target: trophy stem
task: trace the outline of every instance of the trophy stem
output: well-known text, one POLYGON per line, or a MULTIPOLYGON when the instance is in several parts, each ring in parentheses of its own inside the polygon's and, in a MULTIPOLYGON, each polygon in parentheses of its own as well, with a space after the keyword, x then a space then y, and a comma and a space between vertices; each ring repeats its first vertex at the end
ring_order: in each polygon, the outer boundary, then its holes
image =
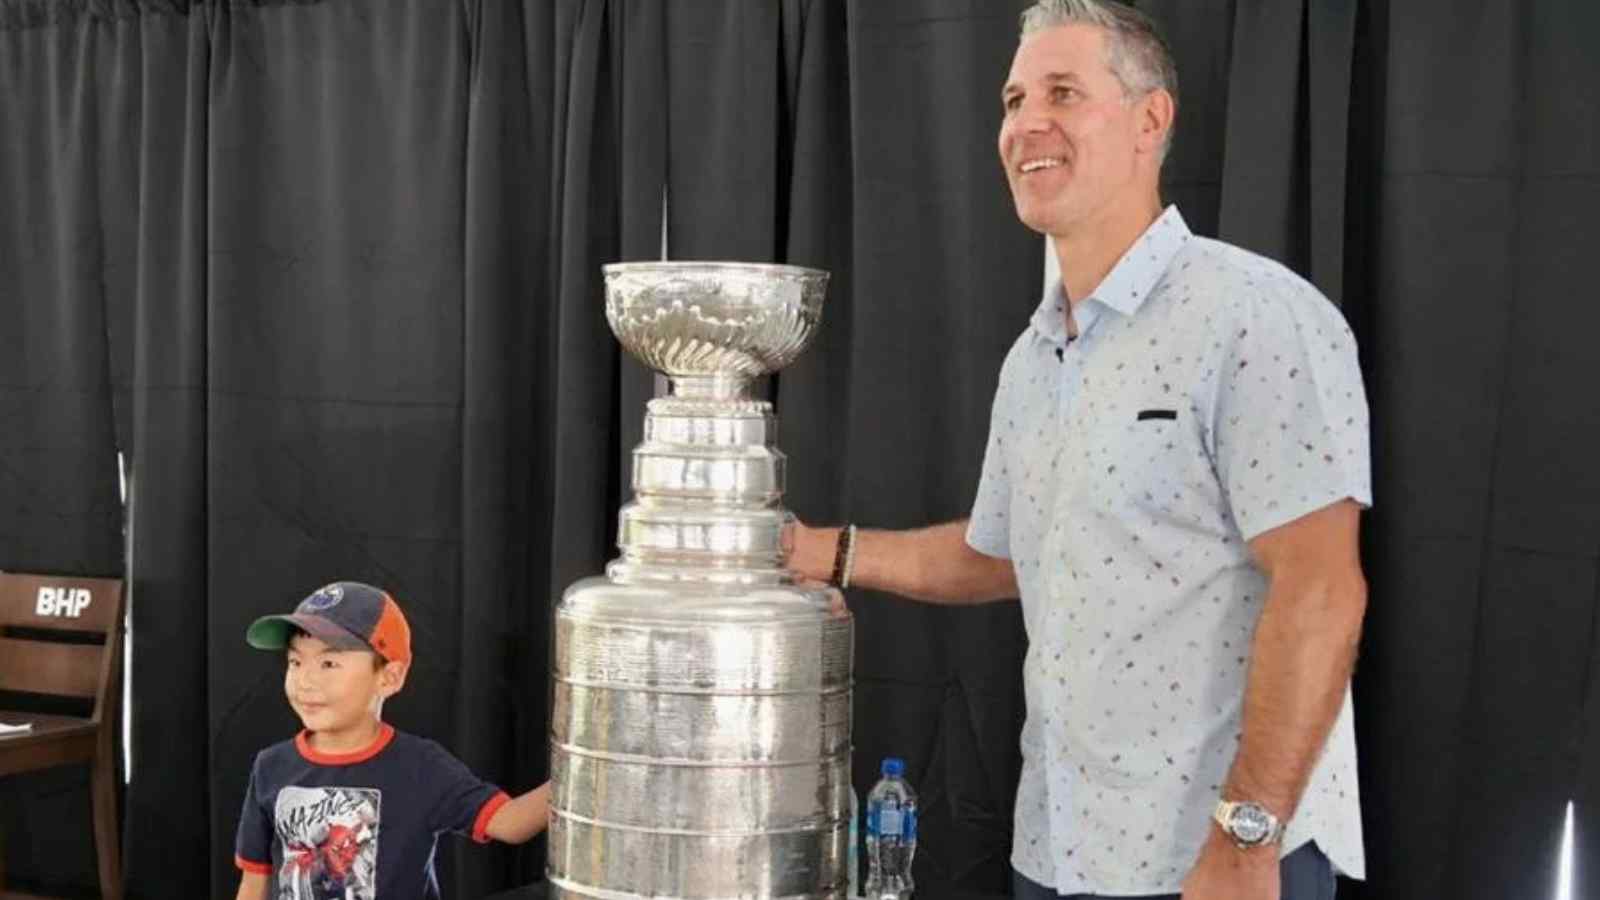
POLYGON ((669 375, 670 395, 676 397, 686 399, 724 401, 737 401, 749 399, 751 379, 741 375, 720 373, 707 375, 669 375))

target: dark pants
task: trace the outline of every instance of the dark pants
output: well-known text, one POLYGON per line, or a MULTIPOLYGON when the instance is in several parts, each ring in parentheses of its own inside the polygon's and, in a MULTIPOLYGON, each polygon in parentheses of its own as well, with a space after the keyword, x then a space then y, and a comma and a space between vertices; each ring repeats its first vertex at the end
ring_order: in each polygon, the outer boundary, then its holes
MULTIPOLYGON (((1280 863, 1281 881, 1281 900, 1334 900, 1336 884, 1331 864, 1314 843, 1307 843, 1284 858, 1280 863)), ((1012 870, 1013 892, 1016 900, 1099 900, 1103 895, 1082 894, 1059 895, 1052 889, 1037 883, 1012 870)), ((1124 900, 1179 900, 1179 894, 1149 895, 1124 900)))

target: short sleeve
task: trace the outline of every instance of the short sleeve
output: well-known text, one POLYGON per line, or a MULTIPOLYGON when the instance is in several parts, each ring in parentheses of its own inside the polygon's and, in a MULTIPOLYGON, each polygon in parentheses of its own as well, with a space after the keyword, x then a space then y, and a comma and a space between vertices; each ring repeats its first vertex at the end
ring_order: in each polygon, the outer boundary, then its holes
POLYGON ((489 841, 486 829, 495 812, 509 800, 508 796, 496 786, 480 779, 455 757, 438 745, 428 742, 429 766, 434 795, 430 825, 435 832, 446 831, 468 836, 480 844, 489 841))
POLYGON ((986 556, 1010 559, 1010 512, 1011 490, 1007 448, 1007 370, 1003 367, 992 407, 990 428, 978 488, 971 512, 966 535, 968 545, 986 556))
POLYGON ((1354 337, 1337 309, 1308 284, 1286 272, 1259 285, 1264 295, 1245 301, 1244 311, 1224 340, 1229 349, 1222 364, 1213 419, 1214 455, 1218 477, 1236 525, 1246 540, 1346 498, 1371 506, 1371 488, 1368 409, 1361 379, 1354 337))
POLYGON ((261 795, 261 758, 259 754, 253 764, 236 833, 235 854, 235 865, 242 871, 259 874, 270 874, 272 857, 271 853, 274 830, 270 812, 261 795))

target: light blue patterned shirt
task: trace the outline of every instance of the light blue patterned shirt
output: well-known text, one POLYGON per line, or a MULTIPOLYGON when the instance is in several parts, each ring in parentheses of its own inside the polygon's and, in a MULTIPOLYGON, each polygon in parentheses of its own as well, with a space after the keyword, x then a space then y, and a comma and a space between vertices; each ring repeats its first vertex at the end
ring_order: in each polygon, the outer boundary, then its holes
MULTIPOLYGON (((1249 539, 1347 497, 1371 505, 1368 415, 1352 334, 1337 310, 1315 288, 1278 263, 1221 242, 1192 235, 1175 207, 1168 207, 1074 312, 1079 337, 1068 343, 1062 287, 1055 281, 1002 367, 982 476, 966 539, 977 551, 1014 561, 1030 645, 1023 669, 1027 703, 1012 862, 1020 873, 1061 893, 1150 894, 1178 892, 1206 837, 1212 810, 1235 754, 1251 640, 1268 584, 1249 556, 1249 539)), ((1364 867, 1351 706, 1347 698, 1283 844, 1285 854, 1314 839, 1342 874, 1362 878, 1364 867)))

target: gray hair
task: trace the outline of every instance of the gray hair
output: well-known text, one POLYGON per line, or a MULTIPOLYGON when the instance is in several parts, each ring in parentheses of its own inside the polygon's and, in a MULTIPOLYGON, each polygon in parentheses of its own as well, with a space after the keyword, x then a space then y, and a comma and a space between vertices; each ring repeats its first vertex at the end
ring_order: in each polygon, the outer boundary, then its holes
MULTIPOLYGON (((1041 30, 1071 24, 1084 24, 1099 27, 1106 32, 1107 65, 1122 87, 1125 97, 1138 97, 1160 88, 1170 94, 1176 108, 1178 97, 1178 76, 1170 47, 1153 20, 1141 11, 1115 0, 1038 0, 1021 14, 1021 36, 1025 37, 1041 30)), ((1164 158, 1171 144, 1172 136, 1170 128, 1160 154, 1164 158)))

